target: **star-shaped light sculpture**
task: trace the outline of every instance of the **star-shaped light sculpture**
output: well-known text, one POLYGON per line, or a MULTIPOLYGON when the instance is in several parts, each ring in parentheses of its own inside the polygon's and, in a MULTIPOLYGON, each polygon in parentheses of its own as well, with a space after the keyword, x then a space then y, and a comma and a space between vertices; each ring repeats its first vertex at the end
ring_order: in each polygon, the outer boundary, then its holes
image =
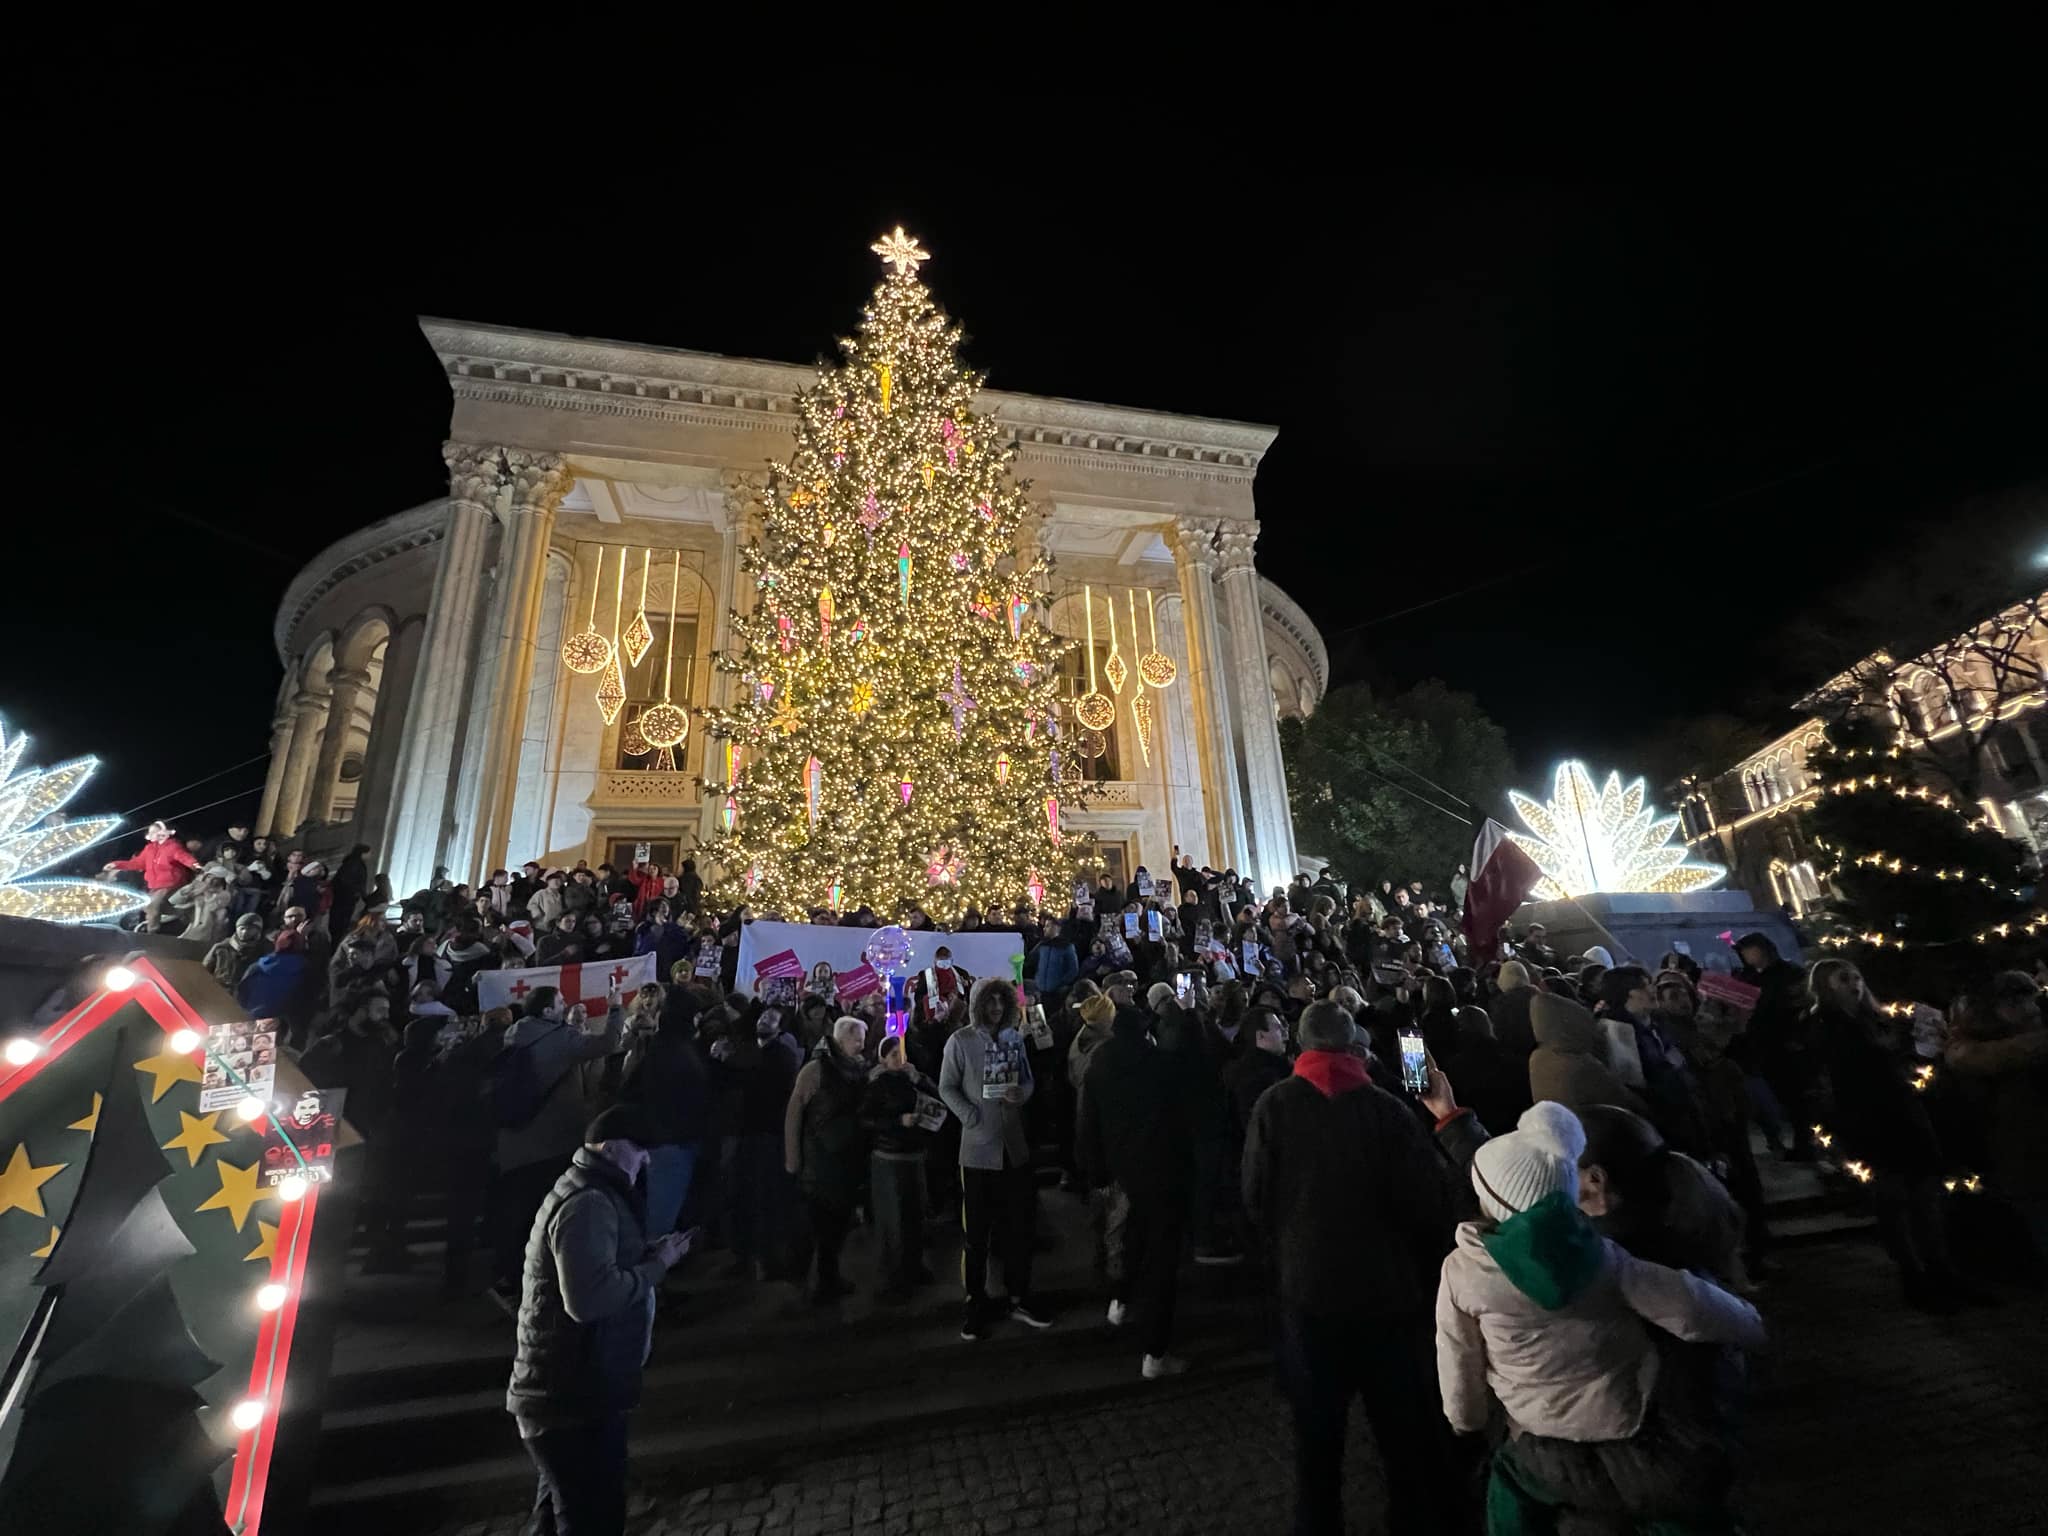
POLYGON ((966 714, 978 707, 978 703, 965 689, 960 664, 956 658, 950 689, 940 690, 937 698, 950 706, 956 741, 963 736, 966 714))
POLYGON ((899 224, 893 232, 872 245, 870 249, 881 257, 885 265, 893 266, 899 276, 915 274, 919 264, 929 259, 929 253, 922 249, 915 238, 907 235, 899 224))
POLYGON ((1667 846, 1680 821, 1676 816, 1659 817, 1647 803, 1643 778, 1624 787, 1615 771, 1597 791, 1584 763, 1567 760, 1556 769, 1551 800, 1545 805, 1512 790, 1508 799, 1534 836, 1510 831, 1509 837, 1533 858, 1544 874, 1532 893, 1538 899, 1555 900, 1601 892, 1648 892, 1678 894, 1706 888, 1727 875, 1721 866, 1688 863, 1685 845, 1667 846))

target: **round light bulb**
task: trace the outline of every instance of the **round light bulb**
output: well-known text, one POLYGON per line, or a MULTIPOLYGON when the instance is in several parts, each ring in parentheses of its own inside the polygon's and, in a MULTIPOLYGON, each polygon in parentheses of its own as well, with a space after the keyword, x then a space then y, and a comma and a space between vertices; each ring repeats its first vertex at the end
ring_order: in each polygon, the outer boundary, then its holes
POLYGON ((265 1405, 261 1399, 249 1398, 236 1403, 230 1411, 229 1420, 236 1430, 244 1432, 252 1430, 262 1421, 265 1413, 265 1405))
POLYGON ((103 978, 103 985, 107 991, 124 992, 135 986, 137 979, 135 973, 126 966, 117 964, 109 968, 103 978))
POLYGON ((276 1188, 280 1199, 289 1202, 301 1199, 306 1192, 307 1187, 306 1182, 300 1175, 292 1174, 283 1179, 276 1188))
POLYGON ((262 1312, 273 1312, 279 1310, 287 1299, 287 1288, 281 1283, 272 1282, 262 1286, 256 1294, 256 1305, 262 1312))
POLYGON ((241 1100, 237 1107, 238 1114, 243 1121, 252 1123, 261 1119, 268 1112, 268 1106, 265 1100, 259 1096, 251 1095, 241 1100))
POLYGON ((42 1053, 42 1046, 29 1036, 15 1036, 8 1039, 4 1048, 4 1059, 8 1065, 17 1067, 24 1066, 33 1061, 42 1053))
POLYGON ((199 1046, 201 1038, 197 1032, 189 1028, 179 1028, 170 1035, 168 1043, 170 1051, 176 1054, 189 1054, 199 1046))

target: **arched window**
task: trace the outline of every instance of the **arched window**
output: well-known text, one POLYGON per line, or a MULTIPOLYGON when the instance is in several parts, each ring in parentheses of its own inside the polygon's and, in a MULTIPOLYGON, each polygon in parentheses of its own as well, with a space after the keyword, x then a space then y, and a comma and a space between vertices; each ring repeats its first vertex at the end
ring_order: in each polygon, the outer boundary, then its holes
POLYGON ((1947 689, 1936 675, 1924 669, 1918 669, 1911 676, 1907 688, 1910 704, 1921 731, 1931 734, 1955 722, 1955 716, 1947 689))

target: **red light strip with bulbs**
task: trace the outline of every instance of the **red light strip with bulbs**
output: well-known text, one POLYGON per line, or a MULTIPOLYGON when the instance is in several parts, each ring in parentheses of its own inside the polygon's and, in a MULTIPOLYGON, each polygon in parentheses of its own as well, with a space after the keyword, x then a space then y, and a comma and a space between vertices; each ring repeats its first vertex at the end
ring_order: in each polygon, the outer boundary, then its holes
MULTIPOLYGON (((261 1313, 246 1396, 264 1403, 263 1417, 249 1430, 238 1432, 231 1470, 226 1514, 229 1527, 238 1536, 260 1536, 260 1520, 312 1232, 318 1185, 310 1181, 301 1199, 282 1203, 268 1283, 284 1286, 285 1300, 275 1312, 261 1313)), ((0 1062, 0 1103, 128 1003, 135 1002, 168 1034, 181 1027, 193 1029, 204 1041, 208 1024, 145 957, 139 955, 119 962, 135 977, 133 985, 121 991, 102 988, 33 1038, 41 1049, 35 1058, 18 1066, 0 1062)))

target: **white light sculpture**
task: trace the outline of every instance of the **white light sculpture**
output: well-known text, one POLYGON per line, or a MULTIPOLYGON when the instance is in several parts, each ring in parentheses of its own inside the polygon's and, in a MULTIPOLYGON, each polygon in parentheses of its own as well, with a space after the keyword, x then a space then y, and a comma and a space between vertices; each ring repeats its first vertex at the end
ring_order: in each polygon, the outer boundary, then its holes
POLYGON ((1508 836, 1534 859, 1544 875, 1531 894, 1538 899, 1559 899, 1603 892, 1651 892, 1673 894, 1703 889, 1724 878, 1727 870, 1716 865, 1688 863, 1685 846, 1668 846, 1680 823, 1676 816, 1659 817, 1646 802, 1645 781, 1639 778, 1624 788, 1616 771, 1597 790, 1585 764, 1571 759, 1556 767, 1552 798, 1547 805, 1514 791, 1509 800, 1533 836, 1511 831, 1508 836))
POLYGON ((59 813, 97 769, 97 759, 85 756, 45 770, 16 771, 30 739, 24 735, 9 737, 0 725, 0 915, 74 923, 106 920, 143 907, 146 894, 135 888, 80 878, 28 878, 100 841, 120 826, 121 817, 108 815, 65 820, 59 813))

